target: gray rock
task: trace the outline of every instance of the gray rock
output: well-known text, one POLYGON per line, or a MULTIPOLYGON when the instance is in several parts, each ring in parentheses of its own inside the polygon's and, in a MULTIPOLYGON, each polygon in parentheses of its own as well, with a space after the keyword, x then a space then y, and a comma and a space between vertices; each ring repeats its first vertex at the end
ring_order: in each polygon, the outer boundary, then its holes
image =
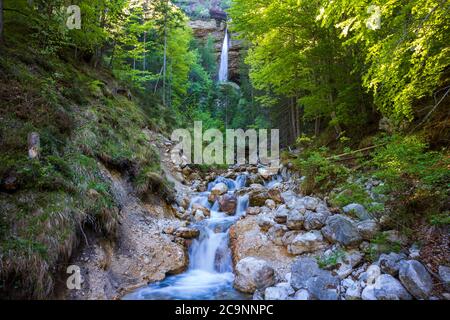
POLYGON ((227 185, 223 183, 218 183, 212 188, 211 193, 212 194, 218 196, 223 195, 223 194, 227 193, 228 189, 227 185))
POLYGON ((297 291, 294 296, 293 299, 296 300, 306 301, 311 300, 311 297, 309 293, 306 289, 301 289, 297 291))
POLYGON ((303 228, 304 220, 304 216, 297 210, 293 210, 289 215, 287 218, 286 224, 289 229, 292 230, 302 230, 303 228))
POLYGON ((433 284, 431 276, 424 266, 419 262, 415 260, 411 260, 407 261, 402 261, 400 265, 399 278, 402 283, 405 287, 415 298, 420 299, 425 299, 429 298, 433 287, 433 284))
POLYGON ((411 296, 398 280, 391 276, 392 275, 384 274, 379 276, 375 282, 374 287, 374 295, 377 300, 411 300, 412 298, 411 296))
POLYGON ((337 300, 339 296, 339 279, 331 274, 332 273, 324 270, 321 270, 318 276, 308 279, 307 284, 307 289, 310 294, 314 298, 318 300, 337 300))
POLYGON ((300 234, 294 238, 292 242, 288 247, 288 252, 295 255, 299 255, 305 253, 314 252, 318 250, 322 249, 326 247, 326 243, 324 241, 322 234, 318 231, 314 230, 303 234, 300 234))
POLYGON ((322 211, 315 213, 311 211, 307 211, 304 217, 304 226, 306 230, 318 230, 322 228, 325 224, 327 219, 330 215, 331 214, 327 211, 322 211))
POLYGON ((281 195, 286 204, 286 205, 290 206, 296 203, 298 195, 297 197, 297 195, 294 191, 290 190, 287 191, 282 193, 281 195))
POLYGON ((379 233, 380 229, 380 228, 377 222, 373 220, 367 220, 357 223, 357 227, 358 231, 363 239, 366 240, 371 240, 379 233))
POLYGON ((346 291, 345 295, 345 299, 348 300, 359 300, 361 299, 362 291, 361 285, 359 282, 355 282, 351 285, 350 285, 346 291))
POLYGON ((387 254, 381 254, 377 262, 378 266, 379 265, 382 272, 385 273, 389 274, 393 276, 397 276, 400 268, 400 262, 406 258, 407 257, 403 254, 391 253, 387 254))
POLYGON ((282 224, 286 223, 288 218, 289 212, 285 205, 282 205, 276 210, 274 220, 278 223, 282 224))
MULTIPOLYGON (((305 257, 301 257, 294 262, 291 269, 291 286, 297 290, 305 289, 310 294, 312 298, 320 300, 337 300, 339 293, 339 278, 332 276, 331 272, 319 269, 316 259, 305 257)), ((306 296, 303 290, 302 292, 302 296, 306 296)))
POLYGON ((384 274, 377 278, 374 284, 370 284, 364 287, 363 282, 361 284, 364 288, 360 297, 364 300, 411 300, 412 298, 406 290, 397 279, 388 274, 384 274))
POLYGON ((287 300, 288 296, 289 298, 289 293, 287 289, 283 287, 269 287, 265 289, 265 295, 264 293, 265 300, 287 300))
POLYGON ((254 300, 259 301, 264 300, 264 296, 262 292, 260 290, 256 290, 253 295, 252 300, 254 300))
POLYGON ((238 290, 242 292, 249 293, 253 293, 258 289, 262 290, 275 284, 275 274, 274 270, 266 261, 252 257, 248 257, 239 261, 236 266, 236 275, 234 283, 234 287, 238 290))
POLYGON ((376 296, 375 295, 375 291, 374 286, 366 286, 362 291, 361 295, 361 299, 364 300, 371 300, 369 301, 377 300, 376 296))
POLYGON ((186 239, 192 239, 196 238, 200 235, 200 231, 196 229, 192 228, 183 227, 179 228, 175 231, 175 235, 178 237, 186 239))
POLYGON ((353 250, 353 251, 346 252, 344 256, 340 258, 338 262, 340 265, 338 269, 336 271, 337 276, 341 279, 345 278, 352 273, 353 269, 354 268, 360 264, 363 259, 363 254, 357 250, 353 250))
POLYGON ((246 214, 249 215, 259 215, 261 212, 261 208, 259 207, 249 207, 248 209, 247 207, 246 214))
POLYGON ((265 202, 265 206, 273 210, 274 209, 276 208, 276 204, 274 200, 270 199, 267 199, 265 202))
POLYGON ((268 232, 268 238, 277 245, 282 246, 283 244, 283 238, 286 233, 287 231, 288 233, 288 228, 284 225, 278 224, 276 224, 270 228, 268 232))
POLYGON ((372 218, 364 207, 360 204, 352 203, 354 204, 350 204, 344 207, 343 210, 346 214, 353 214, 357 216, 359 220, 363 220, 362 221, 371 219, 372 218))
POLYGON ((295 260, 291 267, 291 279, 290 283, 293 288, 297 290, 302 289, 306 289, 306 284, 308 279, 313 277, 317 275, 320 271, 320 269, 316 260, 312 258, 308 257, 300 257, 296 260, 295 260))
POLYGON ((288 294, 288 295, 292 295, 296 292, 295 291, 291 286, 289 282, 281 282, 283 283, 278 283, 278 284, 274 286, 276 287, 285 288, 287 290, 288 294))
POLYGON ((267 232, 275 223, 272 219, 266 216, 259 216, 257 221, 258 225, 263 232, 267 232))
POLYGON ((233 195, 225 194, 221 196, 220 195, 219 200, 218 199, 220 211, 225 213, 229 215, 233 215, 236 213, 237 203, 237 197, 233 195))
POLYGON ((299 231, 290 231, 286 232, 282 239, 282 242, 284 246, 286 246, 290 245, 293 241, 301 232, 299 231))
POLYGON ((443 284, 444 284, 446 290, 449 291, 450 291, 450 267, 446 266, 439 266, 439 275, 443 284))
POLYGON ((317 207, 319 204, 319 200, 316 198, 311 197, 307 196, 302 199, 303 202, 305 207, 307 210, 316 211, 317 207))
POLYGON ((360 244, 362 240, 361 236, 358 231, 356 227, 350 219, 341 215, 335 215, 328 218, 326 222, 326 226, 322 230, 324 237, 331 242, 337 242, 345 246, 356 246, 360 244))
POLYGON ((409 249, 409 258, 412 259, 416 259, 420 258, 420 248, 416 245, 418 244, 413 244, 409 249))

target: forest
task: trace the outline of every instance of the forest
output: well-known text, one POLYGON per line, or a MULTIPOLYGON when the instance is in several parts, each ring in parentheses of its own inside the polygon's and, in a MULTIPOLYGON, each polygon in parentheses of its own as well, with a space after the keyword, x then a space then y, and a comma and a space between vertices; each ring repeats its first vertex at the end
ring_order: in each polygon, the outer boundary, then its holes
POLYGON ((366 300, 450 299, 449 207, 450 191, 450 1, 444 0, 11 0, 0 0, 0 299, 169 299, 366 300), (170 138, 175 129, 191 131, 199 120, 204 130, 251 129, 279 129, 281 162, 275 173, 265 163, 238 165, 177 163, 170 158, 175 143, 170 138), (79 266, 83 287, 77 290, 66 289, 67 266, 79 266), (311 277, 327 283, 328 290, 300 279, 309 262, 319 271, 311 277), (206 290, 182 286, 189 281, 200 281, 206 290), (260 268, 267 274, 261 283, 251 271, 260 268), (163 287, 185 287, 185 293, 165 291, 163 287), (369 277, 375 272, 373 287, 361 274, 369 277))

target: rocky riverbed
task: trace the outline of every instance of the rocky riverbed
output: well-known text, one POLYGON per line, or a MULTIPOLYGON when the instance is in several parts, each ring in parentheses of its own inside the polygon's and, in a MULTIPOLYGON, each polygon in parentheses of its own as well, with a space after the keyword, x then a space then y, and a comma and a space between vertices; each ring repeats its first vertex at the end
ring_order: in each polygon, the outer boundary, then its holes
POLYGON ((174 184, 176 192, 175 203, 168 205, 156 197, 148 204, 136 199, 124 178, 104 170, 114 182, 116 195, 122 202, 120 234, 118 244, 114 247, 107 243, 91 243, 75 262, 83 267, 86 286, 79 292, 70 294, 69 298, 88 299, 107 299, 125 297, 129 299, 210 299, 322 300, 381 300, 448 299, 450 295, 450 268, 441 265, 437 274, 420 260, 420 250, 397 231, 385 228, 383 215, 374 217, 360 204, 353 204, 342 209, 331 207, 324 199, 302 195, 299 188, 301 177, 284 168, 269 169, 262 166, 236 166, 222 172, 200 172, 186 163, 179 165, 171 161, 172 142, 157 134, 146 132, 151 142, 161 150, 161 158, 168 180, 174 184), (387 242, 399 244, 397 252, 388 252, 372 241, 380 233, 387 242))

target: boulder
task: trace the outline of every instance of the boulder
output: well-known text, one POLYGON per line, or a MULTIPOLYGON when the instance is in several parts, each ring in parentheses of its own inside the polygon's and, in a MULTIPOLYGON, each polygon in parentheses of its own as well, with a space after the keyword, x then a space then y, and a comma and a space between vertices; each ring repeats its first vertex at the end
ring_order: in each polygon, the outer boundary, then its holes
POLYGON ((339 295, 339 278, 332 276, 331 272, 320 269, 315 259, 308 257, 300 257, 292 264, 291 273, 291 286, 297 290, 306 289, 307 291, 313 299, 324 300, 336 300, 339 295))
POLYGON ((322 228, 325 224, 327 219, 330 215, 330 213, 326 211, 317 212, 317 213, 311 211, 307 211, 304 217, 304 226, 306 230, 318 230, 322 228))
POLYGON ((282 282, 275 285, 275 287, 285 288, 287 291, 289 296, 294 294, 295 292, 295 291, 290 284, 289 281, 287 282, 282 282))
POLYGON ((318 276, 308 279, 307 284, 307 290, 311 295, 314 298, 318 300, 338 300, 340 290, 339 285, 340 283, 338 278, 334 276, 329 272, 322 269, 318 276))
POLYGON ((299 213, 301 212, 297 210, 293 210, 289 215, 287 218, 286 223, 287 227, 291 230, 302 230, 303 228, 305 218, 303 214, 299 213))
POLYGON ((226 184, 224 183, 218 183, 212 188, 211 193, 212 195, 216 196, 220 196, 228 192, 228 188, 226 184))
POLYGON ((387 254, 381 254, 378 260, 377 264, 379 265, 382 272, 385 273, 389 274, 393 276, 397 276, 400 268, 400 262, 406 258, 407 257, 403 254, 391 253, 387 254))
POLYGON ((252 257, 248 257, 239 261, 236 266, 236 275, 234 283, 234 287, 238 290, 242 292, 249 293, 253 293, 257 290, 261 290, 274 285, 275 283, 275 274, 274 270, 266 261, 252 257))
POLYGON ((356 250, 351 250, 353 251, 346 252, 343 257, 339 258, 338 262, 340 266, 339 267, 336 271, 337 276, 341 279, 343 279, 350 275, 355 267, 359 265, 362 262, 363 258, 363 254, 360 252, 356 250))
POLYGON ((271 241, 277 245, 282 246, 283 244, 283 238, 286 233, 288 230, 286 226, 284 225, 278 224, 274 224, 268 231, 268 237, 271 241))
POLYGON ((193 215, 194 221, 199 222, 205 220, 207 218, 204 213, 204 212, 200 210, 197 210, 193 212, 193 215))
POLYGON ((289 296, 289 292, 287 288, 281 287, 270 287, 265 289, 265 293, 264 294, 265 300, 287 300, 289 296))
POLYGON ((190 200, 189 197, 180 193, 177 195, 176 200, 175 200, 178 205, 184 209, 188 209, 190 204, 190 200))
POLYGON ((278 223, 283 224, 287 222, 287 219, 289 215, 289 211, 286 207, 285 205, 281 205, 276 211, 275 213, 274 220, 278 223))
POLYGON ((305 301, 312 300, 310 295, 308 291, 305 289, 299 289, 294 295, 293 299, 296 300, 305 301))
POLYGON ((249 198, 249 205, 253 207, 260 207, 264 206, 266 201, 269 197, 267 189, 263 188, 254 188, 250 190, 248 194, 249 198))
POLYGON ((304 289, 306 288, 306 284, 308 279, 313 277, 317 275, 320 271, 320 269, 316 260, 316 259, 308 257, 298 257, 294 262, 291 267, 291 278, 290 284, 295 290, 304 289))
POLYGON ((201 211, 205 217, 210 217, 211 214, 209 209, 199 204, 193 204, 192 207, 192 212, 201 211))
POLYGON ((278 204, 284 203, 283 196, 282 198, 280 190, 276 189, 269 189, 268 192, 269 198, 276 202, 278 204))
POLYGON ((360 204, 353 203, 344 207, 343 210, 346 214, 353 215, 357 217, 358 219, 362 221, 371 219, 372 218, 364 207, 360 204))
POLYGON ((174 232, 175 236, 185 239, 192 239, 196 238, 200 235, 200 231, 198 229, 192 228, 182 227, 180 228, 179 228, 174 232))
MULTIPOLYGON (((386 274, 382 274, 377 278, 373 287, 373 294, 376 300, 411 300, 412 298, 411 296, 398 280, 390 275, 386 274)), ((367 289, 372 286, 369 286, 364 289, 365 291, 367 289)))
POLYGON ((415 298, 420 299, 428 299, 430 295, 433 288, 433 284, 432 277, 423 265, 419 261, 413 260, 403 261, 400 264, 399 274, 399 278, 401 282, 404 286, 415 298))
POLYGON ((358 282, 353 282, 347 289, 345 293, 345 299, 348 300, 360 300, 361 298, 362 291, 361 284, 358 282))
POLYGON ((273 210, 274 209, 276 208, 276 204, 275 201, 274 201, 271 199, 267 199, 265 202, 265 206, 273 210))
POLYGON ((357 227, 358 231, 363 239, 366 240, 370 241, 371 240, 379 233, 380 229, 379 225, 376 221, 372 220, 366 220, 358 223, 357 222, 357 227))
POLYGON ((331 242, 337 242, 345 246, 356 246, 360 244, 362 240, 361 236, 358 231, 356 227, 350 219, 341 215, 335 215, 328 218, 326 222, 326 226, 322 230, 324 237, 331 242))
POLYGON ((446 266, 439 266, 439 270, 438 270, 441 281, 444 285, 445 289, 450 292, 450 267, 446 266))
POLYGON ((327 243, 324 243, 322 234, 318 231, 314 230, 303 234, 300 234, 294 238, 292 242, 288 247, 288 252, 295 255, 301 255, 299 254, 314 252, 325 248, 327 243))
POLYGON ((261 216, 248 216, 236 222, 230 229, 230 245, 233 261, 235 264, 239 261, 247 257, 252 257, 266 261, 275 271, 278 279, 285 279, 285 275, 290 271, 292 262, 295 258, 287 252, 286 247, 277 245, 269 239, 268 233, 262 232, 258 224, 258 220, 263 217, 270 221, 270 227, 275 224, 271 217, 272 216, 259 215, 261 216))
POLYGON ((225 194, 221 196, 220 195, 219 200, 218 199, 220 211, 225 213, 229 215, 234 215, 236 212, 237 204, 237 200, 236 196, 227 194, 225 194))
POLYGON ((267 180, 274 176, 278 173, 279 168, 263 167, 262 167, 258 169, 258 174, 265 180, 267 180))
POLYGON ((276 223, 270 217, 266 216, 259 216, 257 222, 258 225, 263 232, 268 232, 268 230, 276 223))
POLYGON ((301 232, 299 231, 290 231, 286 232, 282 239, 282 242, 284 246, 289 246, 300 233, 301 235, 301 232))
POLYGON ((253 184, 260 184, 260 185, 264 184, 264 180, 259 175, 252 173, 247 176, 247 185, 249 186, 253 184))
POLYGON ((319 199, 307 196, 302 199, 304 205, 307 210, 316 211, 317 208, 319 204, 319 199))
POLYGON ((246 214, 249 215, 259 215, 261 212, 261 208, 259 207, 248 207, 246 211, 246 214))

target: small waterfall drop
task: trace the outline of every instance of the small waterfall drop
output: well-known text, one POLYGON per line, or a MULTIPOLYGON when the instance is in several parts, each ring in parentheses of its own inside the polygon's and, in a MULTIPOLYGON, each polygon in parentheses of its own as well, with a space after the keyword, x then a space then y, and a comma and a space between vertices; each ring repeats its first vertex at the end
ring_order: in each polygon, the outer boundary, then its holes
POLYGON ((185 273, 169 277, 162 281, 138 290, 123 299, 141 299, 156 300, 160 299, 181 300, 217 300, 244 299, 249 298, 233 289, 233 283, 234 279, 231 250, 229 244, 229 230, 234 223, 244 215, 249 205, 249 199, 248 195, 237 197, 236 215, 230 216, 220 211, 218 200, 214 204, 208 203, 208 197, 212 188, 220 182, 228 186, 228 195, 234 195, 236 191, 245 187, 248 176, 244 174, 237 176, 235 180, 223 177, 219 177, 208 185, 208 191, 200 193, 192 197, 190 207, 194 204, 200 204, 211 210, 210 218, 194 224, 193 226, 200 230, 200 236, 191 243, 189 250, 189 268, 185 273))
POLYGON ((226 82, 228 81, 228 68, 229 48, 229 39, 228 26, 225 31, 224 41, 223 43, 220 61, 219 75, 218 79, 219 83, 226 82))

